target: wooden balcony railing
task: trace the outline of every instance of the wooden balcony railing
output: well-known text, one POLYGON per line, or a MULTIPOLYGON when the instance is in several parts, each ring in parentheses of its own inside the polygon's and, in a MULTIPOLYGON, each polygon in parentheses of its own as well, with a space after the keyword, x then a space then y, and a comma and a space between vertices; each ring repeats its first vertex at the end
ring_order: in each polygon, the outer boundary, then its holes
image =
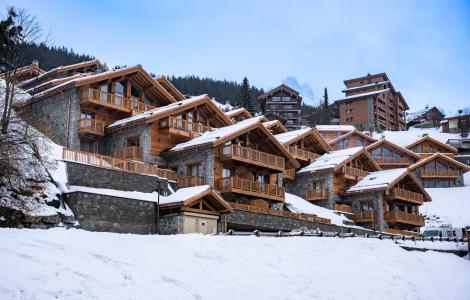
POLYGON ((307 189, 306 194, 306 200, 312 201, 327 200, 328 198, 328 190, 326 189, 307 189))
POLYGON ((424 202, 424 198, 423 194, 418 193, 399 188, 394 188, 391 192, 391 194, 387 197, 390 198, 395 199, 399 199, 411 202, 418 204, 422 204, 424 202))
POLYGON ((133 97, 126 97, 122 95, 105 92, 101 91, 98 89, 89 88, 81 91, 81 101, 104 105, 108 107, 116 109, 127 112, 142 112, 156 108, 156 107, 146 104, 142 102, 137 98, 133 97))
POLYGON ((353 213, 353 210, 351 206, 340 204, 335 203, 334 206, 334 210, 346 213, 353 213))
POLYGON ((197 122, 194 122, 178 118, 173 117, 169 117, 162 120, 161 120, 159 124, 160 128, 167 128, 174 129, 182 131, 189 133, 193 133, 202 134, 208 131, 211 131, 212 128, 197 122))
POLYGON ((229 202, 229 203, 234 210, 246 211, 251 212, 262 214, 266 214, 284 217, 294 218, 323 224, 331 224, 331 220, 327 218, 317 217, 319 216, 308 214, 298 214, 286 211, 273 210, 266 208, 264 208, 237 203, 229 202))
POLYGON ((238 193, 258 197, 281 201, 283 201, 285 196, 285 191, 283 187, 279 187, 276 185, 271 184, 267 184, 255 181, 244 179, 237 177, 227 177, 219 179, 217 186, 220 192, 224 193, 227 192, 238 193))
POLYGON ((170 170, 162 169, 155 165, 151 165, 140 162, 121 159, 103 155, 63 148, 63 154, 62 156, 63 160, 92 165, 98 167, 140 174, 162 177, 172 181, 176 181, 176 173, 170 170))
POLYGON ((291 146, 289 146, 288 149, 290 153, 294 156, 294 158, 303 160, 308 161, 314 160, 321 156, 320 155, 301 149, 291 146))
POLYGON ((141 158, 141 148, 138 146, 129 146, 131 147, 118 148, 115 152, 115 157, 121 159, 137 159, 141 158))
POLYGON ((103 136, 104 134, 105 124, 103 121, 92 119, 80 119, 78 122, 78 130, 80 134, 89 134, 103 136))
POLYGON ((368 173, 367 171, 360 170, 360 169, 348 166, 344 166, 343 169, 343 173, 347 176, 352 177, 355 179, 357 179, 365 177, 369 174, 368 173))
POLYGON ((263 152, 246 147, 235 145, 227 145, 229 146, 224 146, 218 149, 216 153, 223 159, 229 159, 241 161, 247 163, 253 164, 264 167, 274 169, 280 171, 284 171, 285 167, 285 158, 263 152))
POLYGON ((421 227, 425 225, 424 216, 423 216, 418 215, 404 212, 395 210, 391 211, 386 211, 385 214, 385 220, 391 223, 402 223, 409 224, 421 227))
POLYGON ((201 176, 185 176, 187 177, 182 177, 178 178, 178 185, 177 183, 178 188, 191 187, 196 186, 200 186, 205 184, 205 178, 201 176))
POLYGON ((294 180, 295 178, 296 170, 294 169, 286 169, 283 173, 283 179, 294 180))
POLYGON ((450 177, 455 178, 459 177, 459 173, 458 171, 440 170, 429 171, 427 170, 423 170, 421 173, 421 177, 426 178, 443 178, 450 177))
POLYGON ((373 222, 374 222, 375 218, 375 214, 374 211, 366 211, 365 210, 361 211, 355 212, 354 221, 358 223, 373 222))
POLYGON ((410 236, 421 237, 422 235, 421 233, 409 231, 396 229, 390 228, 384 230, 385 233, 400 235, 405 236, 410 236))
POLYGON ((379 164, 383 164, 400 165, 410 165, 412 162, 412 160, 408 158, 390 157, 373 157, 375 161, 379 164))

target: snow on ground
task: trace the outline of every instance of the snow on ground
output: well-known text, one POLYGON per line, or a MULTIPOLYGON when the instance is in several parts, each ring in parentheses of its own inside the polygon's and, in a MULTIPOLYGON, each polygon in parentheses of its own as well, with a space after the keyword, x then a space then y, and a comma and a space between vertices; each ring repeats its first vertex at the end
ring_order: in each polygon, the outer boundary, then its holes
POLYGON ((315 215, 319 217, 326 218, 330 219, 332 224, 340 226, 344 226, 342 221, 349 221, 344 215, 338 214, 329 209, 325 208, 315 205, 300 197, 289 193, 285 193, 285 203, 287 207, 291 212, 305 214, 310 214, 315 215))
POLYGON ((407 131, 385 131, 380 133, 374 132, 372 136, 375 139, 380 139, 384 138, 391 142, 403 147, 407 146, 420 139, 423 137, 423 134, 427 134, 431 137, 445 144, 450 139, 459 139, 461 138, 459 134, 442 133, 440 128, 438 129, 433 128, 425 129, 411 128, 407 131))
POLYGON ((461 227, 470 226, 470 171, 464 174, 465 187, 443 188, 426 188, 426 190, 430 195, 433 201, 424 203, 420 210, 424 214, 427 216, 426 225, 428 227, 436 227, 443 224, 450 224, 456 227, 461 227))
POLYGON ((70 229, 32 230, 0 229, 0 298, 5 299, 239 299, 362 299, 366 298, 387 299, 468 299, 468 287, 470 283, 470 262, 451 254, 432 252, 408 252, 389 240, 354 238, 347 239, 303 237, 271 238, 189 235, 165 236, 101 233, 70 229))

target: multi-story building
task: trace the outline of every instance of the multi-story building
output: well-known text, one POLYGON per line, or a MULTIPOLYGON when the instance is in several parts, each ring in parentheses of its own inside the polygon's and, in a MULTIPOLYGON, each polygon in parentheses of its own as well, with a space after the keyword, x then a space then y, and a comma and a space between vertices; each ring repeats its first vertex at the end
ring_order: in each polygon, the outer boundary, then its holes
POLYGON ((291 88, 283 84, 258 97, 258 102, 262 112, 269 120, 278 119, 285 120, 285 127, 290 131, 300 129, 301 125, 301 108, 302 98, 298 92, 291 88), (277 115, 280 118, 276 118, 277 115))
POLYGON ((353 125, 359 130, 377 131, 388 130, 396 131, 405 130, 405 111, 409 109, 407 104, 401 93, 395 90, 386 73, 380 73, 378 74, 369 74, 363 77, 346 80, 344 82, 346 89, 343 90, 345 97, 336 101, 335 104, 339 112, 340 124, 346 124, 353 125))

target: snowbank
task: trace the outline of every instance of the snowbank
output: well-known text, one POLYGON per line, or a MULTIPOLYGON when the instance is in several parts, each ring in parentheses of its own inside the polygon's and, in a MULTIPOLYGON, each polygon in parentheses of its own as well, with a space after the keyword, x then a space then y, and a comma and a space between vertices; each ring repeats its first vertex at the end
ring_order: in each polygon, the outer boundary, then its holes
POLYGON ((426 225, 428 227, 434 227, 443 224, 450 224, 456 227, 461 227, 470 226, 470 171, 464 174, 465 187, 443 188, 426 188, 433 201, 424 203, 420 210, 423 213, 427 216, 426 225))
POLYGON ((356 238, 345 239, 301 237, 279 238, 238 237, 191 235, 165 236, 117 234, 58 229, 39 230, 0 229, 0 266, 0 298, 5 299, 234 299, 362 299, 366 298, 383 299, 468 299, 468 287, 470 283, 470 263, 454 255, 434 252, 407 252, 391 241, 356 238))

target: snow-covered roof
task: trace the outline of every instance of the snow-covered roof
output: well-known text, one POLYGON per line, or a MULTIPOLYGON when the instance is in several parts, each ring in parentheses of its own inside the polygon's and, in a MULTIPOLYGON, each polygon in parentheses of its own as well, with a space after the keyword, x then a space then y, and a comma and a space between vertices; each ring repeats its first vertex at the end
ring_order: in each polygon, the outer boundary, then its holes
POLYGON ((192 97, 191 98, 172 103, 165 106, 159 107, 128 118, 122 119, 114 122, 106 127, 109 129, 115 128, 120 126, 124 126, 135 122, 142 121, 151 117, 173 110, 177 109, 183 106, 189 105, 202 99, 208 97, 204 93, 203 95, 192 97))
POLYGON ((275 137, 279 142, 283 144, 287 144, 293 140, 294 140, 300 136, 305 134, 311 131, 312 129, 308 127, 308 128, 301 129, 275 135, 275 137))
POLYGON ((343 221, 347 221, 348 219, 342 215, 336 214, 331 210, 315 205, 300 197, 289 193, 285 193, 285 203, 287 208, 292 212, 302 214, 309 214, 318 216, 323 218, 327 218, 331 220, 331 223, 339 226, 343 226, 343 221))
POLYGON ((176 192, 160 200, 160 205, 166 204, 183 202, 187 200, 191 199, 199 195, 209 191, 211 189, 209 185, 201 185, 203 186, 198 186, 183 188, 178 189, 176 192))
POLYGON ((354 91, 355 90, 371 87, 383 84, 390 82, 391 81, 387 80, 385 81, 375 82, 370 84, 360 85, 362 86, 357 86, 349 88, 343 89, 342 92, 354 91))
POLYGON ((337 100, 338 101, 348 100, 365 97, 370 96, 371 96, 384 93, 390 91, 390 89, 382 89, 384 90, 373 91, 371 92, 358 94, 350 96, 345 97, 337 100))
POLYGON ((212 143, 223 138, 227 137, 232 134, 242 130, 250 127, 260 122, 261 119, 265 117, 259 116, 244 120, 236 124, 216 129, 210 132, 207 132, 202 135, 191 140, 187 142, 179 144, 169 150, 172 151, 181 151, 193 147, 212 143))
POLYGON ((316 125, 315 128, 319 131, 350 131, 355 130, 355 127, 352 125, 316 125))
POLYGON ((309 165, 299 170, 297 173, 311 172, 319 170, 334 168, 339 164, 347 160, 352 156, 356 155, 364 149, 363 147, 354 147, 352 148, 344 149, 324 154, 309 165))
POLYGON ((251 116, 251 113, 249 111, 242 107, 243 108, 240 108, 225 112, 226 115, 231 118, 232 117, 233 117, 241 113, 244 113, 251 116))
POLYGON ((380 189, 386 189, 390 184, 403 176, 408 172, 408 168, 399 168, 395 169, 385 170, 373 172, 370 173, 355 185, 348 189, 347 192, 354 192, 371 190, 380 189))
POLYGON ((384 138, 388 140, 393 143, 403 147, 407 146, 419 140, 426 134, 438 141, 445 144, 449 139, 459 139, 461 138, 459 134, 442 133, 440 129, 433 129, 435 128, 425 129, 411 128, 407 131, 385 131, 380 133, 374 132, 372 137, 378 140, 384 138))

